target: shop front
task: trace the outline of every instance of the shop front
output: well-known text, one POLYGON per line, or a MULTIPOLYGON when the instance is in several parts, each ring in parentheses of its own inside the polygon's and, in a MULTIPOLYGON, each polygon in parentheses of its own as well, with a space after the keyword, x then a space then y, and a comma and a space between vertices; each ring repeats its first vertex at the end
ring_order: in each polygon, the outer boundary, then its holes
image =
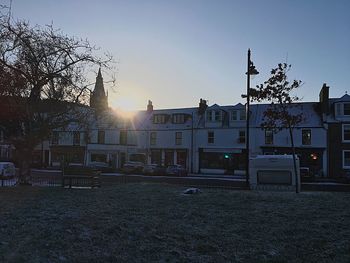
POLYGON ((199 148, 199 172, 206 174, 222 174, 233 175, 238 173, 238 171, 243 171, 245 168, 246 159, 245 158, 245 149, 223 148, 199 148))

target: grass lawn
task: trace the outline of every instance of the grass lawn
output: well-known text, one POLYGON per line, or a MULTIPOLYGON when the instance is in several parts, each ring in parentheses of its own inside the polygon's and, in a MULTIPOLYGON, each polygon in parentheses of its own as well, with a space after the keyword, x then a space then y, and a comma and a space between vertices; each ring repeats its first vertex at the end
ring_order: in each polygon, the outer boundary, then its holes
POLYGON ((350 262, 350 193, 304 192, 300 194, 291 193, 239 191, 216 189, 203 189, 201 194, 185 196, 181 194, 185 187, 140 183, 109 186, 91 190, 79 189, 63 189, 59 187, 32 187, 0 188, 0 262, 155 262, 322 262, 350 262))

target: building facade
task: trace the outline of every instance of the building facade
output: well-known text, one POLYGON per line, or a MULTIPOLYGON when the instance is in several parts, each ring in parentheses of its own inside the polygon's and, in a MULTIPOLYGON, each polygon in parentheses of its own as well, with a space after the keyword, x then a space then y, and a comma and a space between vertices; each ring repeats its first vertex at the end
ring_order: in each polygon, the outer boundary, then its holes
MULTIPOLYGON (((103 86, 102 75, 100 69, 96 78, 95 87, 90 100, 90 107, 86 107, 87 117, 84 125, 72 122, 66 129, 52 132, 51 140, 42 142, 37 148, 33 157, 36 163, 46 166, 59 166, 64 162, 87 165, 102 163, 114 169, 121 168, 126 161, 141 161, 145 163, 167 166, 173 164, 181 164, 191 173, 244 174, 247 154, 246 145, 246 107, 241 104, 222 106, 215 104, 207 106, 207 101, 201 99, 197 107, 173 109, 155 109, 149 100, 146 110, 137 112, 133 118, 128 119, 124 118, 108 108, 107 96, 103 86)), ((292 130, 296 152, 299 157, 301 167, 308 168, 313 175, 323 177, 338 177, 347 174, 350 170, 350 96, 346 94, 340 98, 329 98, 329 88, 324 84, 320 92, 319 101, 315 102, 304 102, 293 105, 290 110, 297 114, 302 113, 303 121, 292 130)), ((255 104, 251 106, 250 119, 250 138, 249 156, 254 156, 260 154, 291 154, 291 142, 288 130, 282 130, 277 133, 261 128, 265 112, 269 105, 265 104, 255 104)), ((12 149, 0 127, 0 159, 11 159, 12 149)))

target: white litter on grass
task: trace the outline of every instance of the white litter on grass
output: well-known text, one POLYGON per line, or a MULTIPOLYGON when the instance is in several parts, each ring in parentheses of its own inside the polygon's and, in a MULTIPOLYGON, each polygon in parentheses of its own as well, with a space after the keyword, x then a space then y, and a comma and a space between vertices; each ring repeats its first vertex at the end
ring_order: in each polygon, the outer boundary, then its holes
POLYGON ((196 194, 201 193, 201 190, 198 188, 189 188, 187 189, 182 193, 186 195, 189 194, 196 194))

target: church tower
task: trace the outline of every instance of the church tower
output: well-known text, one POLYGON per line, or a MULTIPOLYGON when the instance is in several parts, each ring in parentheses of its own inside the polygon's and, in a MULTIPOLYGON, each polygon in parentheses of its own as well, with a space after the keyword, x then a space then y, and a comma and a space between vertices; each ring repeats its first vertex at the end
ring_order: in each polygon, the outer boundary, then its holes
POLYGON ((90 106, 98 111, 103 111, 108 109, 108 94, 107 96, 104 89, 103 78, 101 72, 101 68, 99 68, 98 75, 97 75, 94 89, 90 97, 90 106))

